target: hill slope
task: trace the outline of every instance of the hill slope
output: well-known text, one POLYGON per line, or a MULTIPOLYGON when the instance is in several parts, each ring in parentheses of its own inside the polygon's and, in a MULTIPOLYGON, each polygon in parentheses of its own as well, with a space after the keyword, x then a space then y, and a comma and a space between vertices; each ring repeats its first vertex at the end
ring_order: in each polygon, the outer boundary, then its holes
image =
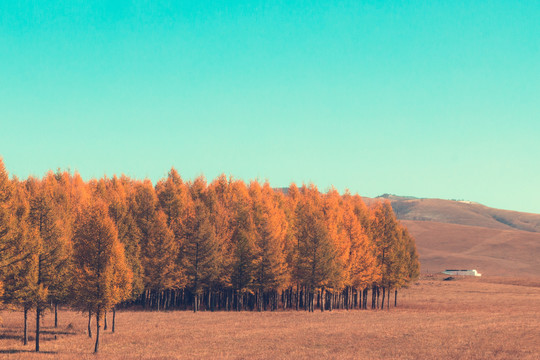
POLYGON ((491 208, 475 203, 436 199, 421 199, 388 195, 373 199, 365 198, 367 204, 380 200, 387 199, 391 202, 397 216, 409 230, 416 240, 423 272, 438 272, 451 268, 476 269, 485 275, 540 277, 540 214, 525 213, 491 208))
POLYGON ((382 199, 386 198, 390 200, 397 216, 401 220, 433 221, 437 222, 484 227, 498 229, 515 229, 534 232, 540 232, 540 214, 527 213, 505 210, 491 208, 477 203, 471 202, 436 199, 419 199, 407 197, 400 197, 389 195, 385 195, 376 199, 382 199))

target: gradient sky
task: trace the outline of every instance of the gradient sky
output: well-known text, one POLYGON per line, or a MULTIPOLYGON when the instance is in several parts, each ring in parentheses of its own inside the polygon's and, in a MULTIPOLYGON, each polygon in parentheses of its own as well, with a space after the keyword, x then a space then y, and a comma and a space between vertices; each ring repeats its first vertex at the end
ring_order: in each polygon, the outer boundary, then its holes
POLYGON ((257 178, 277 187, 312 182, 325 191, 332 183, 340 192, 347 188, 367 197, 384 193, 476 201, 489 206, 540 213, 540 1, 491 1, 190 1, 82 1, 3 1, 0 5, 0 152, 9 173, 25 179, 29 174, 41 176, 49 169, 62 168, 80 172, 85 179, 123 173, 133 177, 159 180, 174 166, 186 180, 204 174, 209 180, 222 173, 247 180, 257 178))

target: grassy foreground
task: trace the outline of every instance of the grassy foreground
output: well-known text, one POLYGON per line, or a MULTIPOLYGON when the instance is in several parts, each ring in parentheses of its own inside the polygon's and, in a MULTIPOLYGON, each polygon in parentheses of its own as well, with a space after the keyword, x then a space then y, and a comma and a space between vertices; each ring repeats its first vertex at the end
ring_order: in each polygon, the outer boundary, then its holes
MULTIPOLYGON (((540 359, 540 285, 534 281, 527 281, 487 278, 444 281, 439 277, 423 279, 398 295, 398 307, 385 310, 316 312, 312 313, 291 311, 267 312, 215 312, 144 312, 126 311, 118 312, 116 334, 103 330, 99 356, 93 355, 93 340, 86 335, 86 318, 81 313, 62 311, 59 315, 59 329, 53 329, 53 316, 49 312, 45 317, 41 344, 43 354, 32 353, 33 343, 22 346, 22 312, 1 312, 2 323, 0 329, 0 358, 19 359, 114 359, 227 358, 319 358, 360 359, 540 359)), ((34 323, 30 320, 30 342, 34 323)))

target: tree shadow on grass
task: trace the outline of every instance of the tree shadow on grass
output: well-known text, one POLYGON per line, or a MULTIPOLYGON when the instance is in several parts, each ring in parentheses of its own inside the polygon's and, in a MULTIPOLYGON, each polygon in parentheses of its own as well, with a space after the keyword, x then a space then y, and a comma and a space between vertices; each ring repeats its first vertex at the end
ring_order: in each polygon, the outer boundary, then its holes
MULTIPOLYGON (((0 354, 9 354, 28 353, 35 353, 35 351, 34 350, 30 350, 12 349, 0 349, 0 354)), ((47 354, 57 354, 57 352, 55 351, 41 351, 38 353, 47 354)))
POLYGON ((0 340, 5 340, 3 339, 10 340, 22 340, 22 336, 18 334, 14 333, 2 333, 4 334, 0 334, 0 340))
POLYGON ((43 330, 45 331, 40 331, 40 334, 47 335, 76 335, 77 333, 73 331, 69 331, 51 330, 43 330))
MULTIPOLYGON (((54 336, 67 335, 77 335, 77 331, 72 331, 50 330, 44 330, 40 331, 40 335, 44 335, 43 339, 48 340, 54 339, 54 336)), ((0 340, 23 340, 23 335, 18 332, 8 330, 4 333, 0 333, 0 340)), ((28 341, 34 341, 35 339, 33 330, 32 332, 29 332, 28 341)))

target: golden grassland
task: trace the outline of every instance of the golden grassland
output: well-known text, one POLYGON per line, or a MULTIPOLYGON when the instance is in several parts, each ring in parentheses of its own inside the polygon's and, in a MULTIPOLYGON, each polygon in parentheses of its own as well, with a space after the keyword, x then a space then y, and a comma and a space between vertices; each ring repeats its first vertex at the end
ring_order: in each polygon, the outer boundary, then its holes
MULTIPOLYGON (((118 311, 116 333, 103 331, 99 356, 93 355, 93 340, 86 335, 86 317, 79 313, 64 310, 59 314, 60 324, 58 329, 52 328, 53 316, 49 313, 45 316, 40 355, 33 353, 33 342, 24 347, 21 342, 23 313, 14 311, 3 311, 0 332, 0 358, 19 359, 133 359, 208 358, 243 359, 262 358, 403 359, 540 359, 540 281, 498 278, 464 278, 453 281, 443 281, 441 276, 425 277, 398 295, 398 308, 362 311, 358 310, 307 313, 303 311, 251 312, 154 312, 118 311)), ((29 323, 31 332, 34 326, 32 319, 29 323)))

